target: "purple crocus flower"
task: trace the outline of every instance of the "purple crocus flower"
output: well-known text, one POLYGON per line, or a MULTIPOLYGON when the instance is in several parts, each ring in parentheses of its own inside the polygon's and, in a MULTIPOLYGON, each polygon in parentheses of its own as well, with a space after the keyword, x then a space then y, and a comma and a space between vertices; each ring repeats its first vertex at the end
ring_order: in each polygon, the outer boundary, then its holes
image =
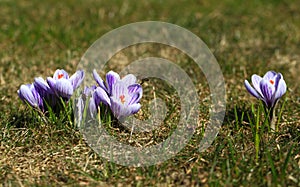
POLYGON ((133 74, 129 74, 121 79, 119 75, 116 72, 110 71, 106 74, 106 81, 105 83, 97 73, 96 70, 93 70, 93 74, 94 78, 98 84, 101 89, 106 92, 109 97, 110 101, 106 104, 110 106, 112 112, 117 119, 122 120, 130 115, 137 113, 141 107, 140 103, 139 103, 142 96, 142 86, 136 83, 137 79, 133 74))
POLYGON ((28 103, 31 106, 35 108, 38 108, 43 111, 44 110, 43 101, 42 97, 40 95, 34 86, 34 84, 29 84, 25 85, 21 85, 20 89, 17 92, 21 100, 28 103))
POLYGON ((255 74, 251 77, 253 88, 247 80, 245 80, 245 86, 249 93, 255 97, 265 102, 266 107, 270 109, 274 107, 278 100, 280 98, 285 94, 287 87, 285 82, 281 73, 277 73, 273 71, 269 71, 262 77, 261 77, 255 74))
POLYGON ((84 76, 84 71, 80 70, 78 71, 69 78, 69 77, 68 73, 65 70, 61 69, 63 70, 57 69, 59 70, 56 70, 53 76, 53 79, 52 77, 48 77, 47 80, 47 82, 52 91, 59 97, 69 100, 73 93, 76 88, 80 85, 83 80, 84 76))
POLYGON ((111 102, 111 109, 115 117, 121 121, 127 117, 138 112, 141 107, 140 100, 142 96, 142 88, 139 84, 135 84, 127 85, 130 84, 130 80, 125 77, 121 80, 116 82, 112 87, 111 98, 110 96, 111 102))

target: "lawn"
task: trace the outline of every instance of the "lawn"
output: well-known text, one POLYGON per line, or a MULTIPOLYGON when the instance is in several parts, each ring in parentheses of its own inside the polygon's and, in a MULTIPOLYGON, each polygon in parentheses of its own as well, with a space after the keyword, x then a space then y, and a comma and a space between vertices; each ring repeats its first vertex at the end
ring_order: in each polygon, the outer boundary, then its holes
MULTIPOLYGON (((109 186, 233 186, 300 186, 300 21, 300 1, 292 0, 251 1, 217 0, 193 1, 189 0, 141 1, 120 0, 106 1, 87 0, 43 1, 0 0, 0 164, 0 181, 3 186, 57 186, 68 185, 109 186), (76 71, 78 63, 86 51, 95 41, 106 33, 121 26, 138 21, 163 21, 178 25, 189 30, 202 39, 217 59, 225 79, 226 93, 226 111, 224 121, 217 137, 207 150, 199 153, 199 143, 209 119, 209 108, 211 103, 210 92, 205 76, 190 58, 176 49, 158 44, 141 44, 124 49, 112 57, 106 69, 118 71, 131 62, 142 57, 162 57, 175 63, 183 69, 191 78, 199 95, 200 107, 200 123, 188 144, 175 156, 165 162, 143 167, 122 166, 102 158, 90 148, 78 128, 64 114, 52 119, 41 120, 40 115, 33 111, 19 99, 17 92, 21 85, 33 82, 34 77, 50 77, 56 69, 64 69, 72 74, 76 71), (244 86, 244 79, 250 80, 252 74, 262 75, 270 70, 282 73, 288 87, 287 92, 280 100, 275 112, 279 117, 279 132, 271 133, 266 131, 262 134, 258 157, 256 153, 253 111, 257 112, 260 105, 258 101, 248 93, 244 86)), ((161 126, 149 133, 138 133, 130 137, 130 132, 120 127, 107 126, 107 130, 120 141, 137 147, 157 144, 169 137, 176 128, 180 108, 178 104, 178 95, 171 86, 156 79, 151 79, 143 83, 144 94, 142 100, 142 110, 135 116, 141 119, 149 117, 147 106, 153 97, 158 97, 167 103, 168 115, 161 126)), ((263 125, 263 117, 258 124, 263 125)))

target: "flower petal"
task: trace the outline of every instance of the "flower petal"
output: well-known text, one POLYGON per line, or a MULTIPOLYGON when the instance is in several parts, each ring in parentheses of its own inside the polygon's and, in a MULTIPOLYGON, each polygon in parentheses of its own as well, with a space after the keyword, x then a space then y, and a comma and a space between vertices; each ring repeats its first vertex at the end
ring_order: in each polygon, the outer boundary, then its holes
POLYGON ((94 94, 94 97, 96 105, 99 105, 100 103, 101 102, 105 104, 106 105, 112 106, 111 105, 110 99, 105 90, 104 91, 101 87, 97 87, 94 94))
POLYGON ((130 105, 138 103, 140 99, 140 95, 138 92, 132 95, 128 96, 129 98, 128 105, 130 105))
POLYGON ((39 94, 43 97, 44 97, 49 94, 53 94, 53 92, 48 84, 43 78, 39 77, 34 79, 35 80, 33 84, 34 84, 34 86, 39 94))
POLYGON ((141 104, 137 103, 138 104, 133 104, 129 106, 128 107, 130 111, 130 114, 134 114, 138 112, 140 110, 141 106, 141 104))
POLYGON ((273 71, 269 71, 263 76, 263 80, 264 79, 268 81, 274 78, 277 74, 277 73, 273 71))
POLYGON ((80 120, 81 122, 83 114, 84 110, 84 101, 82 97, 82 94, 77 100, 76 105, 75 116, 79 118, 77 118, 79 122, 80 120))
POLYGON ((128 86, 128 92, 129 94, 137 92, 142 92, 142 88, 140 84, 135 84, 128 86))
POLYGON ((263 78, 258 75, 254 74, 254 76, 253 74, 251 78, 252 84, 253 86, 256 91, 261 95, 262 95, 260 88, 260 83, 262 79, 263 78))
POLYGON ((53 92, 54 93, 56 93, 55 84, 56 84, 56 80, 51 77, 48 77, 46 80, 49 86, 53 92))
POLYGON ((286 93, 287 87, 285 82, 280 73, 278 73, 278 77, 276 79, 275 86, 276 92, 274 98, 276 100, 280 98, 286 93))
POLYGON ((269 108, 273 106, 274 102, 273 95, 275 91, 275 87, 269 83, 269 82, 264 79, 260 82, 260 88, 263 95, 263 100, 264 100, 266 104, 269 108))
POLYGON ((41 109, 43 109, 42 107, 43 105, 42 100, 40 96, 36 90, 35 89, 33 85, 34 84, 29 84, 25 85, 21 85, 20 89, 18 90, 18 94, 21 100, 25 101, 26 102, 33 107, 37 107, 41 109))
POLYGON ((136 84, 136 80, 137 80, 135 76, 133 74, 130 74, 126 75, 126 76, 122 78, 122 82, 126 85, 128 86, 134 84, 136 84))
POLYGON ((94 97, 90 97, 89 100, 89 109, 91 117, 94 118, 94 116, 97 112, 97 106, 95 102, 95 98, 94 97))
POLYGON ((255 97, 259 99, 263 99, 262 98, 258 92, 253 88, 247 80, 246 81, 245 79, 244 84, 248 92, 255 97))
POLYGON ((128 92, 130 95, 133 94, 138 93, 139 97, 138 96, 137 100, 140 100, 143 94, 143 90, 141 85, 139 84, 136 84, 128 86, 128 92))
POLYGON ((111 94, 112 92, 112 88, 115 83, 120 80, 120 76, 115 72, 113 71, 109 71, 106 75, 106 81, 108 93, 111 94))
POLYGON ((18 94, 21 99, 21 100, 26 101, 32 106, 35 107, 37 107, 37 103, 34 96, 33 95, 30 89, 30 86, 32 85, 21 85, 20 89, 18 90, 18 94))
POLYGON ((73 91, 74 90, 79 87, 79 86, 82 82, 84 78, 84 72, 83 70, 79 70, 73 74, 70 78, 71 83, 73 87, 73 91))
POLYGON ((108 92, 108 91, 105 85, 103 80, 102 79, 98 74, 96 70, 94 68, 93 72, 93 76, 95 80, 101 88, 102 88, 106 91, 108 92))
POLYGON ((71 95, 72 97, 73 91, 73 87, 70 81, 66 79, 60 79, 56 81, 55 87, 56 93, 57 93, 59 97, 70 99, 71 95))
POLYGON ((89 87, 87 86, 85 86, 83 93, 85 96, 89 96, 93 94, 96 88, 97 88, 96 85, 93 85, 89 87))
POLYGON ((114 98, 111 98, 111 110, 116 118, 121 121, 125 118, 129 116, 131 113, 132 112, 130 108, 126 105, 124 105, 114 98))
POLYGON ((112 96, 117 98, 122 95, 125 95, 128 91, 126 90, 128 90, 126 85, 124 85, 122 81, 118 81, 114 84, 113 84, 111 93, 109 94, 112 96))
POLYGON ((111 107, 110 107, 113 114, 118 120, 121 114, 121 103, 118 102, 115 98, 111 97, 111 107))

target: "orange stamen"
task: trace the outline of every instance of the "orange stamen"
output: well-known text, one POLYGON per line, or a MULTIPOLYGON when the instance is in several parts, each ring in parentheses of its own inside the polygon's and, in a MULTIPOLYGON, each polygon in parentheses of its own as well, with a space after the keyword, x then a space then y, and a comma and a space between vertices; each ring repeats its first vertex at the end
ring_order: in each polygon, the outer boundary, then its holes
POLYGON ((272 81, 271 79, 270 82, 273 86, 274 82, 273 79, 272 81))
POLYGON ((122 95, 119 97, 123 105, 125 102, 125 97, 126 96, 122 95))
POLYGON ((63 78, 64 75, 63 74, 59 74, 58 76, 58 80, 59 79, 63 78))

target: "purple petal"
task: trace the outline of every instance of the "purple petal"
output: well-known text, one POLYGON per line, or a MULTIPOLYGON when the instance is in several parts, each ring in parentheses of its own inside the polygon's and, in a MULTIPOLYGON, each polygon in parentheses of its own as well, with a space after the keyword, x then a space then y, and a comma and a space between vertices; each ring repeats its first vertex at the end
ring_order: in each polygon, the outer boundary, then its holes
POLYGON ((56 92, 58 95, 60 97, 69 99, 72 96, 73 92, 73 87, 70 81, 66 79, 60 79, 56 81, 55 88, 56 92))
POLYGON ((139 93, 137 93, 133 94, 131 97, 130 95, 130 101, 129 99, 128 105, 134 104, 139 102, 140 98, 141 98, 139 93))
POLYGON ((281 74, 279 72, 277 79, 276 77, 275 86, 276 91, 274 99, 276 100, 280 98, 286 93, 287 87, 285 82, 284 79, 283 79, 281 74))
POLYGON ((138 93, 139 97, 138 96, 138 100, 140 100, 143 94, 142 86, 139 84, 136 84, 128 86, 128 92, 130 95, 134 93, 134 94, 137 93, 138 93))
POLYGON ((100 103, 101 102, 105 104, 106 105, 112 106, 111 105, 110 99, 105 90, 104 91, 101 87, 97 87, 95 91, 95 92, 94 96, 96 105, 99 105, 100 103))
POLYGON ((117 82, 113 85, 112 90, 110 95, 114 97, 119 98, 119 96, 124 95, 128 92, 127 86, 125 85, 124 85, 122 81, 119 81, 117 82))
POLYGON ((23 92, 26 91, 27 93, 27 88, 31 93, 30 88, 31 84, 27 84, 25 85, 21 85, 19 90, 17 90, 18 95, 23 102, 25 100, 23 92))
POLYGON ((127 107, 129 106, 123 104, 114 98, 111 98, 111 109, 114 115, 118 120, 122 121, 122 120, 130 115, 132 111, 131 111, 130 107, 127 107))
POLYGON ((134 114, 138 112, 140 110, 141 106, 141 104, 137 103, 138 104, 133 104, 128 106, 129 110, 130 110, 130 114, 134 114))
POLYGON ((34 88, 35 87, 31 84, 27 84, 29 85, 21 85, 20 89, 18 90, 18 94, 21 99, 21 100, 25 101, 30 105, 33 107, 40 107, 42 103, 41 104, 41 99, 39 95, 34 88))
POLYGON ((276 72, 272 71, 268 71, 263 77, 263 79, 268 80, 270 80, 274 78, 277 74, 276 72))
POLYGON ((246 81, 245 79, 244 84, 248 92, 255 97, 259 99, 261 99, 262 98, 258 92, 253 88, 247 80, 246 81))
POLYGON ((53 77, 53 79, 58 80, 62 78, 69 79, 69 75, 68 74, 65 70, 61 69, 57 69, 54 74, 53 77))
POLYGON ((79 70, 73 74, 70 78, 71 83, 73 87, 73 91, 74 90, 79 87, 79 86, 82 82, 84 78, 84 72, 83 70, 79 70))
POLYGON ((43 110, 43 99, 42 98, 36 89, 35 90, 33 83, 30 88, 33 95, 37 103, 39 108, 42 110, 43 110))
POLYGON ((95 80, 101 88, 102 88, 106 91, 108 92, 108 91, 105 85, 104 86, 104 81, 102 79, 98 74, 94 68, 93 72, 93 76, 95 80))
POLYGON ((39 77, 34 79, 35 80, 34 82, 34 86, 38 92, 39 92, 41 96, 45 96, 49 94, 53 94, 53 92, 48 84, 43 78, 39 77))
POLYGON ((136 78, 133 74, 130 74, 126 75, 126 76, 122 78, 122 82, 128 86, 131 85, 136 84, 136 78))
POLYGON ((54 93, 56 93, 55 84, 56 84, 56 80, 51 77, 48 77, 46 80, 49 86, 53 92, 54 93))
POLYGON ((21 100, 26 101, 32 106, 34 107, 37 106, 37 103, 34 96, 33 95, 30 89, 30 86, 32 85, 21 85, 20 89, 18 90, 18 94, 21 99, 21 100))
POLYGON ((89 108, 90 114, 93 119, 94 115, 95 114, 97 113, 97 106, 95 102, 95 99, 92 97, 90 97, 89 102, 89 108))
POLYGON ((255 74, 254 75, 253 74, 251 78, 252 84, 253 86, 256 91, 261 95, 262 95, 260 87, 260 83, 262 79, 263 78, 255 74))
POLYGON ((142 88, 140 84, 135 84, 128 86, 128 93, 130 94, 136 92, 142 92, 142 88))
POLYGON ((111 107, 110 107, 113 114, 118 120, 121 115, 121 103, 113 98, 111 98, 111 107))
POLYGON ((272 106, 274 102, 273 96, 275 89, 276 88, 267 81, 263 79, 260 83, 260 88, 263 95, 264 100, 268 107, 272 107, 272 106))
POLYGON ((120 77, 116 72, 110 71, 106 74, 106 81, 108 93, 111 94, 112 92, 112 88, 115 83, 120 80, 120 77))
POLYGON ((93 85, 89 87, 87 86, 85 86, 83 93, 83 94, 87 96, 92 95, 92 94, 95 90, 97 88, 96 85, 93 85))
POLYGON ((83 120, 82 119, 83 114, 84 110, 84 102, 82 96, 82 94, 78 99, 76 105, 76 110, 74 110, 78 113, 75 113, 75 116, 77 116, 79 121, 83 120))

